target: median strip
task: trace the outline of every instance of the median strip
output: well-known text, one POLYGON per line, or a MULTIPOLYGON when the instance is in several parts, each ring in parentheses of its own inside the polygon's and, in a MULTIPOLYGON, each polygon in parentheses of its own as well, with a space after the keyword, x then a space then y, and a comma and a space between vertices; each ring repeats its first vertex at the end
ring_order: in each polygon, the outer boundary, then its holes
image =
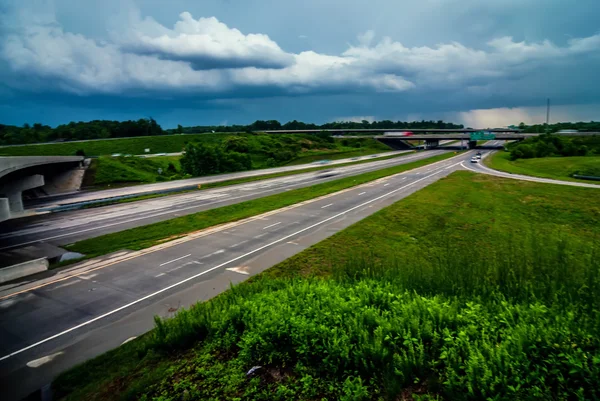
POLYGON ((89 257, 93 257, 124 249, 137 250, 150 247, 154 245, 179 238, 184 235, 210 227, 240 220, 330 194, 368 182, 444 160, 453 157, 454 153, 447 153, 429 158, 358 175, 277 194, 265 197, 192 214, 165 221, 81 241, 66 247, 70 250, 85 254, 89 257))

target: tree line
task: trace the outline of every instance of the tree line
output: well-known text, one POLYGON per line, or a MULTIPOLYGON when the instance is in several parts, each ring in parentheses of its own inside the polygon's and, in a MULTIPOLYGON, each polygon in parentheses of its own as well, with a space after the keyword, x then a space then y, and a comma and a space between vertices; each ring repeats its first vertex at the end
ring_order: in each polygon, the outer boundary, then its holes
POLYGON ((97 120, 86 122, 71 122, 67 124, 60 125, 54 128, 38 123, 31 125, 25 124, 21 127, 0 124, 0 145, 31 144, 47 142, 54 142, 116 138, 159 135, 165 134, 165 132, 157 122, 152 118, 124 121, 97 120))
POLYGON ((282 130, 297 130, 342 129, 461 129, 465 127, 461 124, 457 124, 441 121, 426 120, 412 122, 394 121, 389 120, 375 121, 370 122, 366 120, 359 122, 333 122, 322 124, 305 123, 295 120, 283 124, 276 120, 258 120, 249 125, 213 126, 196 126, 184 127, 180 125, 175 129, 166 130, 171 133, 190 133, 215 132, 246 132, 259 131, 282 130))
POLYGON ((550 134, 543 134, 539 136, 528 138, 520 142, 516 142, 509 145, 510 156, 512 160, 558 156, 583 156, 600 154, 600 136, 582 137, 567 137, 550 134))
POLYGON ((575 130, 587 132, 600 132, 600 122, 591 121, 589 122, 562 122, 548 125, 542 124, 527 125, 521 122, 518 127, 521 130, 526 133, 547 133, 545 132, 553 133, 557 132, 561 130, 575 130))
POLYGON ((275 120, 258 120, 248 125, 234 125, 196 126, 184 127, 180 125, 174 129, 164 129, 152 118, 123 121, 97 120, 86 122, 72 122, 58 126, 54 128, 40 123, 26 124, 20 127, 0 124, 0 146, 5 145, 32 144, 36 143, 102 139, 144 136, 220 132, 218 133, 265 131, 270 130, 333 129, 414 129, 424 128, 441 129, 463 128, 463 125, 459 125, 442 121, 424 121, 407 122, 386 120, 369 122, 365 120, 361 122, 335 122, 318 125, 294 120, 283 124, 275 120))

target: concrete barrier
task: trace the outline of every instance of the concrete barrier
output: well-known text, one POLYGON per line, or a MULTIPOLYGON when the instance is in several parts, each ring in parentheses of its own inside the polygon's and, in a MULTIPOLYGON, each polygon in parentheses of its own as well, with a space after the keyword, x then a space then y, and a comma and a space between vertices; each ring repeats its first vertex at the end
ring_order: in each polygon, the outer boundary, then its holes
POLYGON ((3 268, 0 268, 0 283, 7 282, 16 279, 24 277, 40 272, 48 270, 49 264, 47 258, 41 258, 3 268))

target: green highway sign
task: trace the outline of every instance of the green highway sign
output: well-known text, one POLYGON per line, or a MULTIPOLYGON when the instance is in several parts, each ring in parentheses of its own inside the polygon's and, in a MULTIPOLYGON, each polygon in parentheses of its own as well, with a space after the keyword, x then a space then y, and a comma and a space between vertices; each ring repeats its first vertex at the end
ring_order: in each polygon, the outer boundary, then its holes
POLYGON ((482 140, 494 140, 495 138, 495 134, 483 131, 478 131, 470 134, 470 139, 471 141, 482 140))

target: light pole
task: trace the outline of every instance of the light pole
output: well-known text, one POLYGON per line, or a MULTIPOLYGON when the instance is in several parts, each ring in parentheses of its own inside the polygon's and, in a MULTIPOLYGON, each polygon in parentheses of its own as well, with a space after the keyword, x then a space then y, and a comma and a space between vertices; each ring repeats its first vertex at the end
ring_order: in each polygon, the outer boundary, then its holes
POLYGON ((550 107, 550 98, 547 98, 547 104, 546 121, 546 128, 545 130, 547 134, 549 131, 549 125, 550 107))

